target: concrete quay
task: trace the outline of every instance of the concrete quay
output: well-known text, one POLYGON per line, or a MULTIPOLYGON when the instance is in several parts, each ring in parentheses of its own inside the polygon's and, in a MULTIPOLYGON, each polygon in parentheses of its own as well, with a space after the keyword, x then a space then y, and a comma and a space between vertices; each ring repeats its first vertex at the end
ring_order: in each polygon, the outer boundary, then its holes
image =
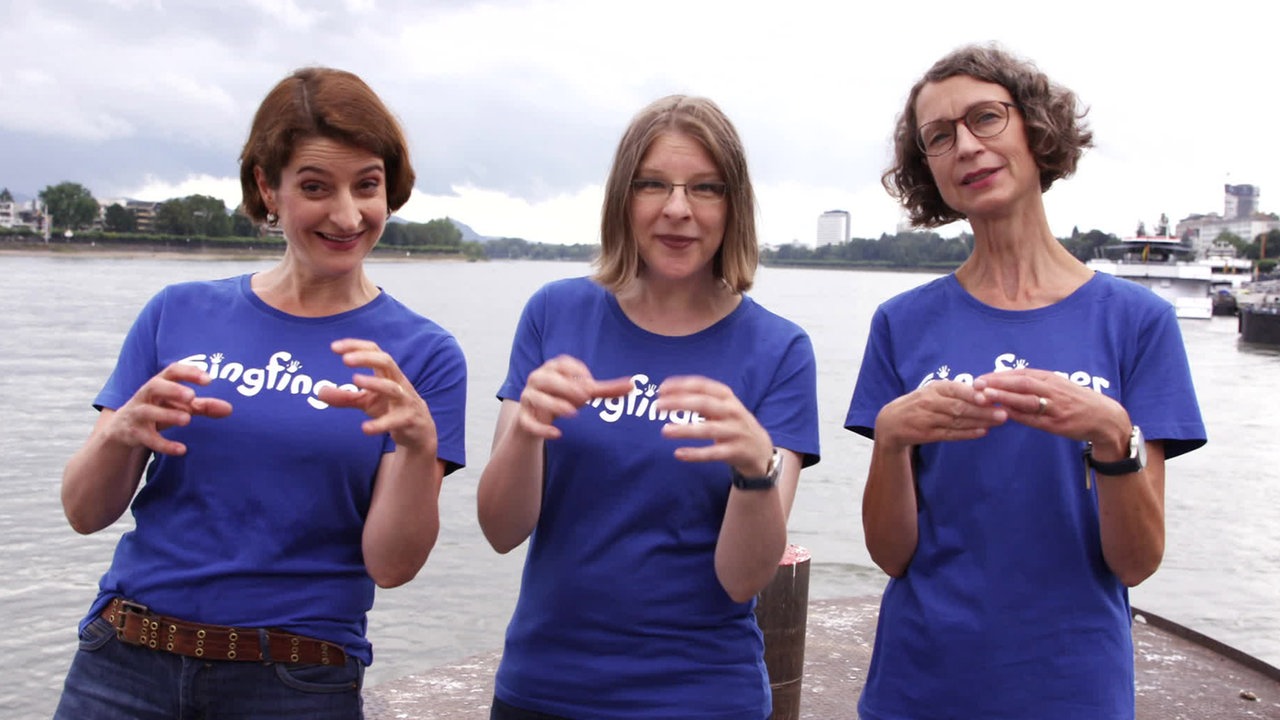
MULTIPOLYGON (((1280 670, 1247 655, 1152 614, 1135 609, 1134 636, 1138 720, 1232 720, 1246 718, 1280 720, 1280 670)), ((857 699, 869 662, 878 609, 879 597, 861 597, 837 600, 814 601, 808 604, 799 709, 802 720, 855 720, 857 699)), ((366 720, 487 720, 499 650, 364 689, 366 720)), ((1034 708, 1028 708, 1028 719, 1035 717, 1034 708)))

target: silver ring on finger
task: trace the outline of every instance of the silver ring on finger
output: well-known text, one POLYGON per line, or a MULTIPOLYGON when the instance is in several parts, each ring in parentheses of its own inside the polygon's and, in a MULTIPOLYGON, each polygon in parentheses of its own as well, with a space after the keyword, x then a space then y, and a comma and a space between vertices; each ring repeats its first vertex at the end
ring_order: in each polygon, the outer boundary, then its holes
POLYGON ((1049 403, 1048 399, 1042 396, 1037 396, 1037 408, 1035 412, 1036 417, 1044 414, 1048 407, 1049 403))

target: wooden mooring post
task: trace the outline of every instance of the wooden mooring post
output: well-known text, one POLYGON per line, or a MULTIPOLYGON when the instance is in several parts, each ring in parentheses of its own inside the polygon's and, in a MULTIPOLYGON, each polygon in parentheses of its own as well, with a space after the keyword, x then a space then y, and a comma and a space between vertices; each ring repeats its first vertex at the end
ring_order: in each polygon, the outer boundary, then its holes
POLYGON ((772 692, 773 710, 770 720, 799 720, 808 604, 810 553, 802 547, 789 545, 779 565, 774 579, 758 596, 755 610, 757 622, 763 634, 765 649, 765 660, 772 692))

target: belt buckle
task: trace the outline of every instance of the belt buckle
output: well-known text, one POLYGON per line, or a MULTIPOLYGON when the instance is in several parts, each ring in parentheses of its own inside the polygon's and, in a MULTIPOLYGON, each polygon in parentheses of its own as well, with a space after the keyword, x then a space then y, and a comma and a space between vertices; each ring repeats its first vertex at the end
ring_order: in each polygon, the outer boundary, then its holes
POLYGON ((148 607, 138 603, 129 600, 121 599, 119 606, 119 612, 116 618, 115 623, 117 630, 123 630, 125 626, 125 617, 126 613, 132 613, 144 616, 148 615, 150 612, 148 607))

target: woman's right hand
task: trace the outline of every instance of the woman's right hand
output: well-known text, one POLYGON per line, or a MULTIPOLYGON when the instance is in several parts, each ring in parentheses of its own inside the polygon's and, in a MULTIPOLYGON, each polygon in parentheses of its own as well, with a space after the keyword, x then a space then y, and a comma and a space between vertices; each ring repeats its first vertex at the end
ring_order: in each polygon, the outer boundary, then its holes
POLYGON ((935 380, 891 402, 882 408, 877 418, 875 428, 876 441, 885 447, 897 450, 934 442, 976 439, 985 435, 989 428, 1003 424, 1008 418, 1008 413, 1002 408, 979 404, 978 392, 969 384, 953 381, 935 380))
POLYGON ((892 577, 901 577, 907 572, 918 543, 918 510, 910 452, 912 447, 936 442, 968 440, 984 436, 989 429, 1008 421, 1007 410, 980 404, 980 394, 969 384, 947 380, 935 380, 886 404, 877 416, 874 429, 875 437, 868 477, 863 491, 862 516, 866 546, 873 561, 892 577))
POLYGON ((160 433, 169 427, 186 425, 195 414, 219 419, 230 414, 232 407, 226 400, 199 397, 188 384, 207 385, 212 379, 197 367, 175 362, 143 384, 128 401, 115 410, 103 408, 88 440, 69 460, 63 474, 61 496, 64 512, 73 529, 82 534, 96 532, 115 522, 127 508, 135 492, 150 452, 182 456, 187 449, 184 444, 164 438, 160 433))
POLYGON ((145 447, 158 454, 179 455, 186 454, 186 445, 166 438, 159 433, 168 428, 187 425, 193 416, 198 415, 221 419, 231 414, 232 406, 227 401, 217 398, 199 397, 188 384, 207 386, 213 379, 206 373, 193 365, 174 362, 149 380, 123 405, 115 410, 103 428, 104 440, 129 447, 145 447))
POLYGON ((561 431, 552 424, 557 418, 574 416, 582 405, 597 397, 619 397, 629 394, 635 387, 629 377, 597 382, 584 363, 573 357, 561 355, 545 362, 528 376, 518 403, 512 398, 504 399, 495 430, 493 449, 481 474, 477 490, 477 508, 479 524, 491 546, 500 553, 508 552, 525 541, 533 531, 540 517, 543 487, 544 441, 561 438, 561 431))
POLYGON ((579 360, 567 355, 560 355, 546 362, 530 374, 521 395, 519 413, 516 420, 518 427, 528 434, 547 440, 560 438, 562 432, 552 424, 557 418, 575 416, 579 407, 594 399, 626 396, 635 388, 629 377, 602 381, 595 380, 586 365, 579 360))

